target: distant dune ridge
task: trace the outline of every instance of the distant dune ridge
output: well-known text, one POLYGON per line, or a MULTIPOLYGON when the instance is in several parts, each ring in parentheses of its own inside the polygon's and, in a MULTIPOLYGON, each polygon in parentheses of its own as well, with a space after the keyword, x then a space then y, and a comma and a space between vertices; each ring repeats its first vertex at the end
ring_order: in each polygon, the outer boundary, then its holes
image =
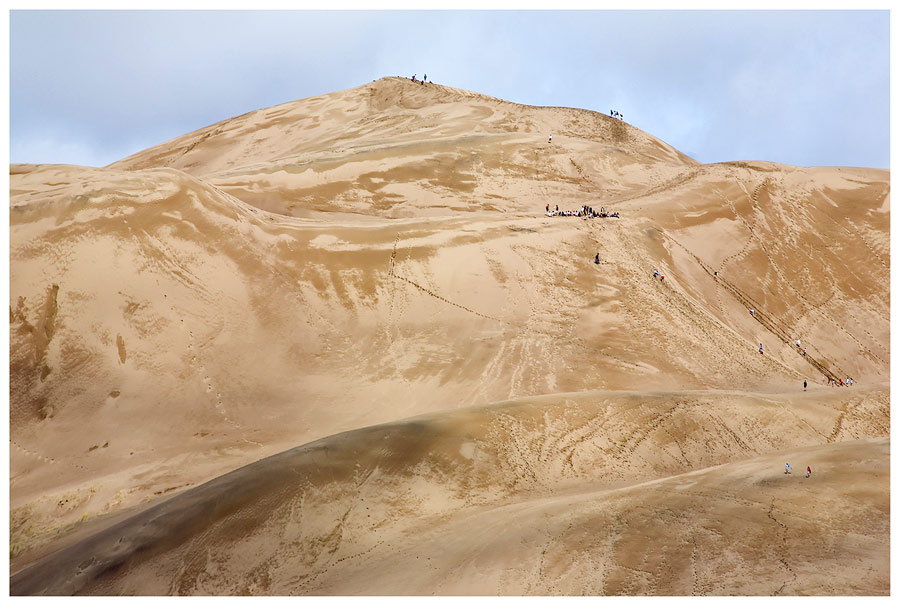
POLYGON ((10 166, 10 586, 19 595, 889 595, 890 171, 847 167, 804 168, 757 161, 704 165, 621 120, 588 110, 525 106, 450 87, 390 77, 363 86, 251 112, 169 141, 100 169, 66 165, 10 166), (619 211, 619 219, 547 216, 550 209, 619 211), (852 388, 827 385, 852 376, 852 388))

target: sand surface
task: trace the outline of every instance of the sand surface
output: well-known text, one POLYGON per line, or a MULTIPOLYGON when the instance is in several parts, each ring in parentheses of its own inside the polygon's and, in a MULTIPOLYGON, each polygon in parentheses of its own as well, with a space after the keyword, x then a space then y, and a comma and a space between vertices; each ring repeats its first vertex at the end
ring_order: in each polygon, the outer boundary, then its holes
POLYGON ((364 86, 243 114, 101 168, 59 165, 10 166, 10 581, 12 594, 393 595, 889 595, 889 269, 889 171, 859 168, 803 168, 756 161, 703 165, 625 122, 586 110, 524 106, 452 88, 389 77, 364 86), (547 217, 545 205, 573 211, 583 205, 619 211, 620 218, 547 217), (854 377, 853 387, 829 387, 825 379, 854 377))

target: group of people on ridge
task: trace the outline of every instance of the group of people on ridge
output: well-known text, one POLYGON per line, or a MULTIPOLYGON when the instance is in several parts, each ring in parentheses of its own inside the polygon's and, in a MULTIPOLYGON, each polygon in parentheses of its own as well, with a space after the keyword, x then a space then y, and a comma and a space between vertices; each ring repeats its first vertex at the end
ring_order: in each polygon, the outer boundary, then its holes
POLYGON ((832 387, 841 386, 852 386, 854 381, 852 377, 848 377, 845 379, 831 379, 823 375, 823 383, 827 384, 832 387))
POLYGON ((606 211, 602 206, 599 212, 589 206, 583 205, 576 211, 568 210, 560 211, 558 204, 553 211, 548 203, 545 208, 547 216, 572 216, 588 218, 608 218, 606 217, 617 218, 621 217, 617 211, 606 211))

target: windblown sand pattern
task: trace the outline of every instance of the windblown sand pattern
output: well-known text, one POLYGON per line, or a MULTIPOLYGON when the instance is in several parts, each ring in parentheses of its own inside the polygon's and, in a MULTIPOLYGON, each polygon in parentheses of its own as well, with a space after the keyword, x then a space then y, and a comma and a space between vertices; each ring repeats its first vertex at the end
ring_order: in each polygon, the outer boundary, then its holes
POLYGON ((449 87, 388 77, 364 86, 251 112, 165 143, 103 168, 55 165, 10 166, 10 582, 13 595, 889 595, 890 351, 889 171, 860 168, 803 168, 758 161, 703 165, 621 120, 586 110, 524 106, 449 87), (545 205, 569 211, 585 205, 619 212, 620 218, 546 217, 545 205), (827 380, 849 378, 853 387, 830 387, 827 380))

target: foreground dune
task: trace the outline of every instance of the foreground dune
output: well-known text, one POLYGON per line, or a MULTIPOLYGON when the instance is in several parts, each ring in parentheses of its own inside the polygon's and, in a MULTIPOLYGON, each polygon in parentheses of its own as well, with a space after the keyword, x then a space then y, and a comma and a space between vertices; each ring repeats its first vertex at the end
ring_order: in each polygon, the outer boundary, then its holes
POLYGON ((13 593, 190 594, 300 593, 395 594, 817 594, 826 583, 846 593, 886 590, 887 582, 889 439, 864 439, 885 429, 889 418, 886 392, 860 394, 852 407, 840 408, 837 397, 765 397, 742 393, 647 393, 597 392, 551 396, 439 414, 343 433, 270 457, 183 493, 58 552, 12 578, 13 593), (808 480, 800 473, 805 464, 816 470, 808 480), (784 461, 793 462, 795 474, 783 474, 784 461))
POLYGON ((758 162, 701 165, 633 126, 586 110, 522 106, 460 90, 389 77, 365 86, 241 115, 102 168, 14 164, 10 171, 10 553, 13 593, 344 594, 888 594, 889 346, 889 172, 862 168, 802 168, 758 162), (586 205, 620 211, 619 219, 545 216, 556 205, 567 211, 586 205), (814 478, 781 475, 785 456, 816 461, 814 478), (835 389, 824 382, 849 377, 855 386, 835 389), (810 485, 828 491, 805 503, 810 485), (709 499, 719 491, 735 501, 709 499))

